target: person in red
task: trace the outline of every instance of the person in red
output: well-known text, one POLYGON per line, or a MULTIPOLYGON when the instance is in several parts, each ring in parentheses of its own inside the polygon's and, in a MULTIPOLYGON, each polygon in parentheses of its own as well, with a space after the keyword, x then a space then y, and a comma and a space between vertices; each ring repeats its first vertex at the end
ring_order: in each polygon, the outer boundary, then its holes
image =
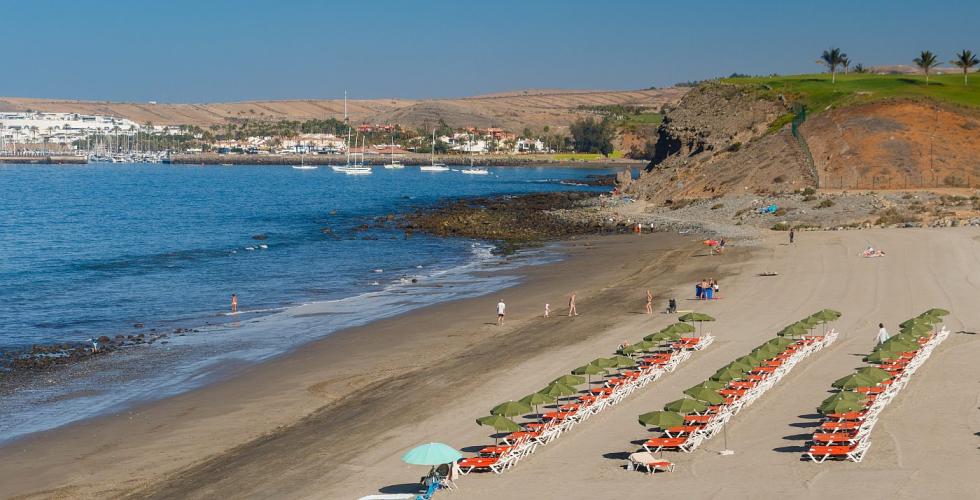
POLYGON ((238 309, 238 301, 237 296, 236 294, 232 294, 231 299, 231 312, 233 313, 237 313, 238 309))

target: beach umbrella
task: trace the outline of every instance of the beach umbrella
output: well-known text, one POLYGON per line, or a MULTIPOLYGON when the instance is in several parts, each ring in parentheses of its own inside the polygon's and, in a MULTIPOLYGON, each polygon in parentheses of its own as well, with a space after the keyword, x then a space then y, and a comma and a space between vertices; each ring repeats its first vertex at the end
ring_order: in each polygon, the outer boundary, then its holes
POLYGON ((892 378, 892 375, 886 371, 876 367, 862 367, 855 372, 877 382, 878 383, 883 382, 892 378))
POLYGON ((797 322, 804 326, 809 330, 814 328, 818 325, 822 323, 822 321, 813 317, 814 316, 809 316, 797 322))
POLYGON ((768 359, 776 356, 780 354, 785 351, 785 348, 776 347, 776 345, 772 344, 767 344, 762 346, 761 346, 752 351, 756 355, 760 356, 764 356, 764 359, 768 359))
POLYGON ((477 424, 491 427, 498 431, 505 432, 516 432, 520 430, 520 426, 508 418, 501 415, 490 415, 476 419, 477 424))
POLYGON ((443 443, 428 443, 411 449, 400 458, 405 463, 417 465, 438 465, 452 463, 462 458, 462 454, 457 450, 443 443))
POLYGON ((938 308, 933 308, 923 313, 932 316, 946 316, 950 314, 950 311, 944 309, 938 308))
POLYGON ((808 333, 808 328, 805 324, 801 323, 794 323, 784 328, 784 329, 777 333, 778 336, 783 337, 789 336, 793 337, 797 337, 802 336, 808 333))
POLYGON ((881 349, 873 352, 864 358, 865 362, 878 363, 882 363, 891 360, 899 359, 901 357, 901 353, 890 351, 886 349, 881 349))
POLYGON ((643 339, 646 341, 655 342, 659 342, 675 340, 679 339, 682 336, 679 333, 670 331, 662 331, 646 336, 643 339))
POLYGON ((628 368, 636 366, 636 363, 632 358, 624 356, 618 355, 611 358, 615 363, 615 368, 628 368))
POLYGON ((710 379, 721 382, 727 382, 742 378, 744 375, 744 371, 731 367, 723 367, 711 376, 710 379))
POLYGON ((630 346, 625 346, 618 349, 617 352, 624 355, 628 355, 633 354, 633 353, 638 351, 638 349, 634 346, 636 345, 628 345, 630 346))
POLYGON ((568 386, 575 386, 583 384, 586 382, 586 378, 576 375, 563 375, 552 381, 552 383, 559 382, 568 386))
POLYGON ((661 429, 665 429, 684 424, 684 418, 680 413, 669 411, 654 411, 639 415, 638 420, 641 425, 648 427, 656 427, 661 429))
POLYGON ((555 406, 558 407, 560 402, 560 397, 565 396, 570 396, 578 394, 578 390, 560 382, 554 382, 540 392, 556 397, 556 402, 555 406))
POLYGON ((706 321, 716 321, 713 317, 702 313, 692 312, 683 315, 678 318, 678 320, 687 323, 694 322, 698 323, 698 331, 700 337, 700 331, 702 323, 706 321))
POLYGON ((771 339, 759 346, 764 347, 770 345, 775 347, 781 351, 787 347, 795 342, 794 340, 783 337, 778 337, 771 339))
POLYGON ((824 309, 810 316, 815 319, 824 325, 824 333, 826 333, 826 323, 837 320, 842 314, 838 312, 830 309, 824 309))
POLYGON ((720 382, 709 379, 698 384, 688 389, 688 390, 692 391, 697 390, 704 388, 717 391, 725 388, 727 386, 725 384, 720 382))
MULTIPOLYGON (((818 411, 823 414, 839 413, 853 411, 859 411, 865 408, 863 400, 849 397, 842 397, 835 395, 823 401, 821 405, 818 407, 818 411)), ((855 394, 845 392, 840 394, 855 394)))
POLYGON ((927 314, 923 314, 909 321, 913 321, 916 323, 921 323, 929 325, 941 324, 943 321, 942 317, 927 314))
POLYGON ((749 371, 759 366, 760 364, 760 360, 755 359, 752 355, 743 356, 738 358, 728 365, 733 367, 742 368, 746 371, 749 371))
POLYGON ((507 401, 496 406, 490 411, 491 415, 498 415, 508 417, 523 415, 531 412, 531 405, 520 401, 507 401))
POLYGON ((739 359, 746 358, 744 359, 750 360, 757 366, 761 365, 768 358, 763 352, 758 350, 754 350, 747 355, 739 359))
POLYGON ((706 387, 696 387, 684 391, 684 394, 692 397, 692 398, 712 404, 720 404, 724 402, 724 398, 715 390, 710 389, 706 387))
POLYGON ((886 350, 896 352, 907 352, 916 350, 920 347, 917 343, 908 341, 908 340, 897 338, 889 338, 889 339, 875 347, 875 350, 886 350))
POLYGON ((708 409, 708 405, 704 402, 689 398, 682 398, 668 403, 664 406, 664 410, 676 412, 683 414, 698 413, 706 411, 708 409))
POLYGON ((855 373, 836 380, 831 385, 836 388, 841 389, 853 389, 859 387, 874 386, 878 381, 859 373, 855 373))
POLYGON ((522 403, 533 406, 536 414, 541 414, 538 410, 538 405, 545 404, 556 401, 555 397, 539 392, 537 392, 518 400, 522 403))
POLYGON ((644 340, 633 345, 634 349, 635 347, 637 351, 647 351, 659 347, 659 345, 655 342, 644 340))
POLYGON ((603 368, 610 368, 615 367, 616 363, 612 359, 608 358, 596 358, 589 363, 596 366, 603 368))
POLYGON ((681 334, 686 333, 692 333, 696 331, 695 327, 687 323, 679 322, 681 323, 675 323, 668 326, 663 330, 668 330, 677 333, 681 334))
POLYGON ((909 326, 904 327, 900 330, 901 334, 909 334, 913 335, 917 338, 920 337, 927 336, 931 333, 932 329, 930 326, 923 323, 917 323, 909 326))
POLYGON ((592 364, 588 364, 574 369, 571 373, 577 375, 586 375, 588 380, 588 386, 591 387, 591 376, 594 375, 603 374, 607 373, 607 370, 592 364))
POLYGON ((932 323, 928 320, 918 317, 901 322, 899 325, 900 328, 903 329, 912 327, 916 325, 923 324, 927 326, 932 323))

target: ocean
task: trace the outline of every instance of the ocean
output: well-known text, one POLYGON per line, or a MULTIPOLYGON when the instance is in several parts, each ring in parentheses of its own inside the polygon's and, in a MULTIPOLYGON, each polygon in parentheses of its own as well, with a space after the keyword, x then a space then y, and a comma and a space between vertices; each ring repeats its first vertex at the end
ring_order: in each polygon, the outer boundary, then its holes
POLYGON ((335 331, 438 302, 488 293, 518 282, 520 267, 555 260, 559 255, 548 247, 520 252, 512 257, 496 257, 489 242, 411 235, 375 223, 377 219, 433 204, 442 198, 564 190, 603 189, 564 182, 609 171, 559 168, 493 168, 488 176, 375 168, 372 176, 348 176, 328 169, 299 170, 281 166, 196 166, 93 164, 81 166, 0 165, 0 351, 108 336, 173 332, 177 328, 195 328, 196 333, 176 334, 152 345, 131 348, 46 374, 34 384, 14 389, 0 387, 0 442, 147 401, 176 394, 208 382, 232 367, 277 355, 335 331), (230 296, 237 293, 240 314, 229 315, 230 296), (317 315, 301 314, 303 308, 316 306, 317 315))

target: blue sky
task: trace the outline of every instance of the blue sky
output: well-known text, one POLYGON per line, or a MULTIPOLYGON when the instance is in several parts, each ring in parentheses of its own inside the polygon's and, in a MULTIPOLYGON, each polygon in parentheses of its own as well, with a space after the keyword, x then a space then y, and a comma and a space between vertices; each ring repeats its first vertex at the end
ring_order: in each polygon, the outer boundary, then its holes
POLYGON ((980 1, 747 1, 509 1, 315 1, 138 0, 120 1, 0 0, 0 95, 11 96, 169 102, 209 102, 251 99, 339 98, 347 88, 352 97, 454 97, 525 88, 578 88, 635 89, 737 73, 758 74, 816 72, 819 52, 830 46, 840 46, 856 64, 908 64, 920 50, 930 49, 946 61, 964 47, 980 53, 980 1))

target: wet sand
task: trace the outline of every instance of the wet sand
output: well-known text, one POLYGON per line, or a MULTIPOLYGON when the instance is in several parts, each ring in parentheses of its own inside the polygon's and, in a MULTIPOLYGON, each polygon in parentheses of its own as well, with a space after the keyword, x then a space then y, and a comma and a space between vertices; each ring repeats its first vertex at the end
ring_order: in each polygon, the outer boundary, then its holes
POLYGON ((498 294, 435 306, 337 334, 268 363, 242 370, 228 381, 116 415, 37 435, 0 449, 0 496, 209 498, 219 494, 236 498, 353 498, 374 493, 410 492, 424 469, 400 463, 399 455, 415 444, 438 440, 468 451, 493 440, 472 421, 503 400, 519 398, 594 357, 609 355, 624 338, 634 341, 671 321, 665 314, 643 315, 643 290, 653 287, 658 313, 669 296, 678 297, 680 309, 698 309, 719 319, 709 327, 719 340, 667 376, 579 426, 502 475, 472 474, 459 480, 458 498, 585 498, 684 494, 695 497, 827 497, 845 491, 864 498, 969 497, 973 492, 980 426, 978 374, 980 310, 976 305, 980 282, 980 231, 971 228, 802 233, 792 248, 776 233, 754 249, 734 247, 724 257, 706 257, 694 238, 617 236, 572 245, 570 260, 530 270, 526 283, 498 294), (719 457, 720 436, 689 455, 665 454, 679 465, 675 473, 652 476, 622 470, 623 457, 650 433, 636 422, 637 414, 657 408, 791 322, 825 306, 843 311, 838 342, 808 359, 728 425, 728 446, 737 454, 719 457), (808 417, 834 381, 861 364, 859 355, 870 351, 877 322, 884 321, 889 328, 931 306, 953 310, 947 324, 955 332, 933 354, 904 391, 885 410, 872 435, 872 445, 862 464, 800 462, 800 446, 813 421, 808 417), (706 304, 687 301, 694 281, 705 276, 721 277, 723 299, 706 304), (493 307, 499 295, 508 303, 509 321, 502 329, 493 326, 493 307), (884 259, 863 259, 857 255, 869 240, 889 253, 884 259), (579 318, 564 317, 566 292, 578 291, 579 318), (546 300, 557 317, 539 318, 546 300), (758 277, 758 273, 778 270, 777 277, 758 277))

